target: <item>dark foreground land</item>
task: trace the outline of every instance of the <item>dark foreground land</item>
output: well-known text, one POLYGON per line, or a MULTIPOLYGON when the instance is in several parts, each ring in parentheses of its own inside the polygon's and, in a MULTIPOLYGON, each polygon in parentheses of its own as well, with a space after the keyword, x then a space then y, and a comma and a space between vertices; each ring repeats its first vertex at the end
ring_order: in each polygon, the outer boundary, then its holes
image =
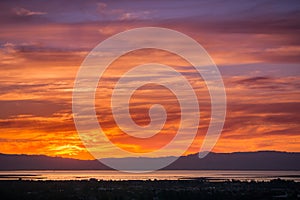
POLYGON ((98 199, 117 200, 124 200, 143 199, 147 200, 170 199, 174 200, 181 199, 183 200, 194 199, 198 200, 203 199, 217 199, 219 200, 228 199, 232 200, 237 199, 247 199, 251 200, 260 199, 300 199, 300 183, 292 181, 286 181, 278 179, 266 182, 248 182, 232 181, 214 182, 203 179, 191 180, 155 180, 143 181, 139 180, 133 181, 100 181, 92 179, 88 181, 25 181, 21 180, 17 181, 0 181, 0 199, 4 200, 7 199, 33 200, 38 199, 53 199, 57 200, 62 199, 71 199, 94 200, 98 199))

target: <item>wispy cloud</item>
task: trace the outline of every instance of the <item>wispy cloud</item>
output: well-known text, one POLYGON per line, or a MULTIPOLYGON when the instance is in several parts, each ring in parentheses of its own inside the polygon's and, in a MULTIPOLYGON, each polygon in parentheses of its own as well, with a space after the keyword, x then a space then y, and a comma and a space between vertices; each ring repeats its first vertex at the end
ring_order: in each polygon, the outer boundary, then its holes
POLYGON ((39 15, 43 15, 47 14, 46 12, 32 11, 29 10, 21 7, 17 7, 12 9, 13 13, 17 15, 18 16, 28 16, 39 15))

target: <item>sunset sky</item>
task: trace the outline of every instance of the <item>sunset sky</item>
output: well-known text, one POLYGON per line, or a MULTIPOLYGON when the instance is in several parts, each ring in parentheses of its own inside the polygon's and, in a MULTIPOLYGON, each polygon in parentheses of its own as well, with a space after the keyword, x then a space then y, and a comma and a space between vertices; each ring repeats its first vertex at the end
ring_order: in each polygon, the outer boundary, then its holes
MULTIPOLYGON (((203 46, 219 68, 222 75, 227 95, 227 115, 222 135, 212 151, 219 152, 273 150, 295 152, 300 152, 300 1, 272 1, 266 0, 242 1, 170 1, 166 0, 156 1, 130 0, 117 1, 77 0, 72 1, 62 0, 47 1, 37 0, 2 0, 0 4, 0 153, 15 154, 37 154, 84 159, 93 159, 84 146, 78 135, 73 121, 72 108, 72 91, 77 72, 84 59, 97 44, 115 34, 133 28, 153 26, 172 29, 183 33, 193 38, 203 46)), ((147 152, 160 147, 170 140, 177 131, 180 112, 177 101, 173 94, 164 88, 149 85, 136 92, 132 101, 131 115, 138 125, 149 124, 148 108, 154 103, 161 103, 169 113, 163 132, 143 143, 120 133, 107 108, 111 103, 104 99, 110 96, 113 82, 130 67, 149 62, 156 62, 175 67, 188 77, 197 92, 201 114, 198 135, 186 154, 198 152, 209 124, 210 116, 210 99, 205 83, 197 80, 191 70, 190 64, 176 55, 160 50, 147 49, 130 53, 121 57, 112 64, 111 69, 106 71, 103 81, 99 83, 96 98, 96 110, 99 122, 112 142, 129 151, 138 151, 147 152)), ((109 154, 102 157, 114 156, 109 154)))

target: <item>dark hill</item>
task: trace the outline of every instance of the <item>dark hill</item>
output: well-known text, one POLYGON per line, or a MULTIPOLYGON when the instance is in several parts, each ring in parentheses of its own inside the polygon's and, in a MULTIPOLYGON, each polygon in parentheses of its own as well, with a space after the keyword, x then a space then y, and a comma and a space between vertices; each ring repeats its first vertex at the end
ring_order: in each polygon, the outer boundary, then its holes
MULTIPOLYGON (((180 157, 177 161, 164 169, 181 170, 300 170, 300 153, 294 153, 271 151, 261 151, 257 152, 247 152, 225 153, 210 153, 204 159, 199 159, 197 154, 180 157)), ((51 157, 40 155, 22 155, 0 154, 0 170, 52 170, 74 170, 85 169, 89 170, 96 169, 110 169, 96 160, 80 160, 56 157, 51 157)), ((128 158, 128 162, 132 162, 132 159, 146 159, 144 158, 128 158)), ((152 158, 155 159, 165 159, 163 158, 152 158)), ((122 159, 126 161, 127 157, 122 159)))

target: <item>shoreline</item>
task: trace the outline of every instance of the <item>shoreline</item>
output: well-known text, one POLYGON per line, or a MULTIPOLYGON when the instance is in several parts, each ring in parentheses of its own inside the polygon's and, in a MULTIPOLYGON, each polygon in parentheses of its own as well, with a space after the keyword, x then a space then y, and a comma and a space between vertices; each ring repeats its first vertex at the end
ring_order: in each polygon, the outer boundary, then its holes
POLYGON ((66 180, 62 181, 46 180, 0 180, 0 195, 6 199, 89 199, 93 200, 102 199, 185 199, 255 199, 275 199, 279 198, 288 199, 296 199, 300 198, 300 183, 290 180, 275 179, 268 181, 248 181, 230 180, 222 182, 211 182, 204 178, 200 179, 186 180, 125 180, 121 181, 111 180, 98 180, 93 178, 88 180, 66 180))

